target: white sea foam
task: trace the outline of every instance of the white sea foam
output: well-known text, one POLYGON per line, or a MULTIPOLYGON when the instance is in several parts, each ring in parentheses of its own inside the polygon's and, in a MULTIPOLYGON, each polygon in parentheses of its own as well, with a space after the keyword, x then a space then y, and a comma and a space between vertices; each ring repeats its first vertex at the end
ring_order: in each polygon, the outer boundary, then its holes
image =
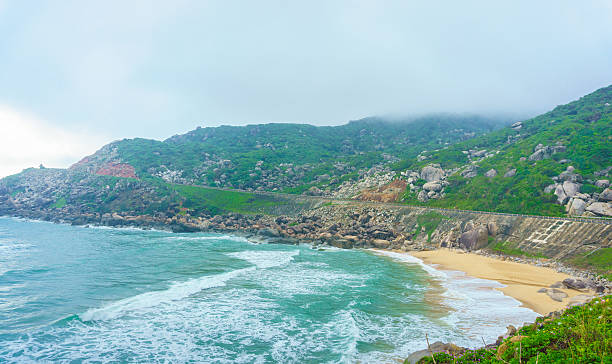
POLYGON ((381 250, 373 249, 369 249, 376 254, 390 257, 397 261, 412 264, 416 264, 420 266, 428 273, 435 278, 445 279, 449 278, 445 272, 438 270, 431 266, 426 264, 420 259, 406 253, 402 253, 390 251, 381 250))
POLYGON ((252 270, 252 268, 246 268, 215 275, 202 277, 184 282, 172 284, 169 288, 165 290, 148 292, 114 302, 106 306, 89 310, 78 316, 84 321, 108 320, 122 316, 129 312, 136 311, 166 303, 183 299, 205 289, 224 286, 227 281, 247 271, 252 270))
POLYGON ((266 251, 249 250, 231 253, 226 254, 232 257, 247 261, 258 268, 263 269, 287 265, 292 261, 294 256, 299 255, 299 250, 287 251, 266 251))
MULTIPOLYGON (((505 295, 501 291, 494 289, 504 287, 504 285, 496 281, 476 278, 468 276, 463 272, 448 270, 441 271, 406 253, 373 250, 376 254, 388 256, 400 262, 419 265, 431 276, 439 282, 445 290, 442 303, 450 308, 449 314, 442 319, 441 323, 464 333, 463 338, 457 338, 454 342, 459 345, 471 347, 481 346, 479 342, 483 339, 487 342, 493 341, 505 331, 506 325, 511 324, 517 326, 534 321, 538 314, 531 310, 521 306, 520 302, 513 298, 505 295)), ((437 338, 430 334, 431 338, 444 341, 445 336, 437 338)))

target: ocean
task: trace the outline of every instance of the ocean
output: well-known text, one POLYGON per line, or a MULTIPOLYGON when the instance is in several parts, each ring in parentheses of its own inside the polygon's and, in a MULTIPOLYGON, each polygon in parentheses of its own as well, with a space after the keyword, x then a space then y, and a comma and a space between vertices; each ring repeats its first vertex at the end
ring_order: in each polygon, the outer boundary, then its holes
POLYGON ((396 363, 412 352, 426 347, 425 334, 431 341, 453 342, 460 346, 477 347, 495 340, 509 324, 517 325, 534 320, 538 315, 493 288, 503 286, 496 282, 467 277, 461 273, 437 270, 406 254, 366 250, 316 249, 306 245, 258 244, 239 236, 207 233, 180 234, 162 231, 74 226, 0 217, 0 362, 91 362, 298 363, 396 363))

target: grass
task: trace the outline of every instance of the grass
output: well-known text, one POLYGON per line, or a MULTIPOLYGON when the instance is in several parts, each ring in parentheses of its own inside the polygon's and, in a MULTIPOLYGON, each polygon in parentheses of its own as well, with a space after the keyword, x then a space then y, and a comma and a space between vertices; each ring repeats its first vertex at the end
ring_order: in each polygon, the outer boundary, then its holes
POLYGON ((586 268, 594 270, 597 273, 603 276, 608 280, 612 280, 612 248, 601 248, 592 252, 579 255, 570 259, 569 263, 580 268, 586 268))
POLYGON ((283 202, 274 197, 258 195, 244 192, 228 191, 219 190, 195 186, 181 185, 174 185, 168 184, 167 187, 173 192, 178 194, 183 200, 182 206, 195 213, 207 212, 214 215, 230 212, 249 214, 263 213, 268 208, 279 204, 283 204, 283 202))
POLYGON ((535 253, 530 253, 522 250, 518 248, 515 244, 508 242, 492 242, 492 239, 490 237, 490 242, 489 249, 493 250, 493 251, 507 255, 514 256, 533 258, 549 258, 543 254, 535 253))
MULTIPOLYGON (((578 306, 568 309, 557 319, 539 317, 534 324, 523 327, 512 337, 505 339, 497 348, 470 350, 460 356, 456 357, 443 353, 434 354, 435 362, 439 364, 456 363, 584 363, 612 363, 612 296, 598 298, 583 306, 578 306)), ((420 359, 419 363, 433 363, 432 356, 420 359)))
POLYGON ((420 232, 423 226, 425 229, 425 231, 428 237, 428 242, 432 241, 431 240, 431 236, 442 220, 449 219, 449 218, 437 212, 428 212, 417 217, 417 225, 415 234, 415 238, 420 232))
POLYGON ((55 208, 60 209, 64 207, 67 203, 65 197, 60 197, 60 198, 56 200, 54 204, 51 205, 51 208, 55 208))

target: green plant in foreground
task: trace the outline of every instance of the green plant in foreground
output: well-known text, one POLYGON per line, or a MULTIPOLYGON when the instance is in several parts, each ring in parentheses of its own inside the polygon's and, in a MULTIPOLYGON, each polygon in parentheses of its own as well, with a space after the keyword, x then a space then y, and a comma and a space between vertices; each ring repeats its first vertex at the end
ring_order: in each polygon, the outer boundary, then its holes
POLYGON ((600 297, 583 306, 578 306, 568 309, 557 319, 542 317, 537 319, 534 324, 523 327, 513 336, 504 340, 499 347, 492 349, 485 349, 469 350, 459 356, 455 357, 445 353, 438 353, 421 359, 419 363, 436 363, 440 364, 447 363, 574 363, 612 363, 612 296, 600 297))

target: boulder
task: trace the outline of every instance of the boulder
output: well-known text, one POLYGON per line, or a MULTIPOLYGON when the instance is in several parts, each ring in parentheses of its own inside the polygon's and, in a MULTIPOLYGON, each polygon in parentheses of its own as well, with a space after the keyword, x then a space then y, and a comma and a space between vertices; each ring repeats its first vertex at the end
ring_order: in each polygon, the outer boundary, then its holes
POLYGON ((567 171, 562 172, 558 177, 560 180, 565 181, 574 182, 578 182, 582 181, 582 176, 573 172, 573 167, 569 166, 567 171))
POLYGON ((492 221, 487 223, 487 227, 488 233, 490 236, 496 236, 497 234, 498 228, 496 223, 492 221))
POLYGON ((564 301, 562 300, 568 297, 568 294, 560 290, 556 289, 551 289, 553 290, 547 290, 546 294, 552 299, 559 302, 560 302, 564 301))
POLYGON ((598 180, 595 182, 595 186, 602 188, 608 187, 610 184, 609 180, 598 180))
POLYGON ((569 197, 566 195, 562 184, 557 184, 555 188, 554 193, 557 197, 557 200, 559 204, 563 205, 568 201, 569 197))
POLYGON ((463 233, 459 238, 459 243, 461 247, 469 251, 472 250, 477 250, 482 248, 487 245, 488 239, 488 230, 484 228, 480 227, 463 233))
POLYGON ((474 165, 471 165, 461 172, 461 176, 462 176, 465 178, 472 178, 477 176, 478 175, 477 171, 478 167, 474 165))
POLYGON ((590 301, 592 297, 588 295, 584 294, 580 294, 571 298, 568 304, 568 307, 570 307, 578 305, 582 305, 590 301))
POLYGON ((590 212, 596 215, 601 216, 612 217, 612 205, 611 203, 599 202, 595 202, 586 207, 586 211, 590 212))
POLYGON ((429 199, 426 191, 422 190, 421 190, 418 195, 417 197, 419 201, 424 202, 428 200, 429 199))
POLYGON ((372 242, 374 246, 378 248, 385 249, 389 247, 390 246, 390 242, 386 240, 382 239, 374 239, 372 242))
POLYGON ((547 147, 546 147, 538 149, 537 148, 542 145, 540 143, 536 149, 534 153, 529 156, 529 161, 537 161, 549 158, 551 157, 551 151, 549 151, 547 147))
POLYGON ((428 182, 423 185, 423 189, 426 191, 440 191, 442 190, 442 186, 440 183, 436 182, 428 182))
POLYGON ((555 189, 557 186, 557 184, 552 184, 545 187, 544 192, 545 193, 551 193, 556 190, 555 189))
POLYGON ((431 353, 446 353, 451 355, 456 356, 460 355, 465 352, 466 348, 459 347, 451 343, 435 342, 429 346, 429 348, 418 351, 411 354, 404 362, 405 363, 414 364, 423 358, 431 355, 431 353))
POLYGON ((572 201, 568 211, 569 215, 574 216, 581 216, 584 212, 586 208, 586 202, 581 199, 575 197, 572 201))
POLYGON ((505 178, 507 178, 515 176, 517 171, 516 169, 511 169, 507 171, 504 175, 505 178))
POLYGON ((570 289, 579 290, 583 290, 587 288, 587 284, 583 281, 579 279, 567 278, 562 281, 562 283, 566 288, 570 289))
POLYGON ((441 180, 444 176, 444 171, 440 168, 434 166, 428 165, 423 168, 420 175, 420 178, 425 180, 428 182, 433 182, 441 180))
POLYGON ((485 176, 491 178, 497 176, 497 171, 495 169, 491 169, 485 173, 485 176))
POLYGON ((603 192, 599 194, 599 199, 603 201, 612 201, 612 189, 608 188, 606 188, 603 192))
POLYGON ((576 183, 568 181, 564 181, 563 184, 563 189, 565 193, 566 196, 571 197, 572 197, 578 193, 580 189, 580 185, 576 183))

